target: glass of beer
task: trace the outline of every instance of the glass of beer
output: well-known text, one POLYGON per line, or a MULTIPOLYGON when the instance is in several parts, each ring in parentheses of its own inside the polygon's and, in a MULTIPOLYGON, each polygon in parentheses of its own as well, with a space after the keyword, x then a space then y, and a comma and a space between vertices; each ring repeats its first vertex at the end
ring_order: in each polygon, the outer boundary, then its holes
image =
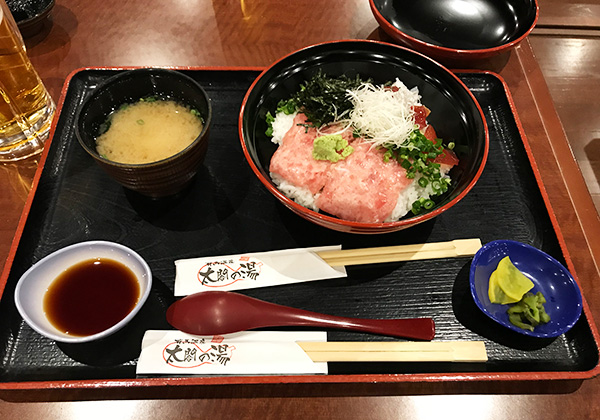
POLYGON ((4 0, 0 0, 0 161, 12 161, 26 158, 41 152, 48 137, 51 124, 55 109, 55 105, 37 73, 33 67, 26 53, 26 49, 22 37, 10 11, 4 0))

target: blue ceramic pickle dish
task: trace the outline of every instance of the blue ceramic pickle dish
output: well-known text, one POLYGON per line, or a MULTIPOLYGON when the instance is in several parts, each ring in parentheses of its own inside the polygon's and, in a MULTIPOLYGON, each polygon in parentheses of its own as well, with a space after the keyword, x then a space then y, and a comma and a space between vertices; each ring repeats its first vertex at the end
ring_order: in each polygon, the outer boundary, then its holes
POLYGON ((520 242, 508 240, 495 240, 483 245, 473 258, 470 269, 470 290, 476 305, 489 317, 503 326, 521 334, 534 337, 547 338, 556 337, 563 334, 573 327, 580 317, 582 310, 582 297, 579 287, 570 272, 559 262, 555 258, 536 248, 520 242), (534 286, 531 292, 536 294, 539 290, 547 300, 544 307, 551 319, 547 324, 541 324, 535 327, 534 331, 522 329, 510 323, 507 311, 510 305, 492 304, 488 296, 488 286, 490 277, 500 261, 508 255, 513 264, 527 277, 533 282, 534 286))

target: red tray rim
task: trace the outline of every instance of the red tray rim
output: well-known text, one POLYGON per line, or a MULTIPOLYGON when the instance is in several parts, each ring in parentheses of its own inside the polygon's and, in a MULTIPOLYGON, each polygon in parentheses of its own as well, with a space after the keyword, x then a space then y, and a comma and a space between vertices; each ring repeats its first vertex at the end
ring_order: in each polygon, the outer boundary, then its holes
MULTIPOLYGON (((312 375, 269 375, 247 376, 224 376, 156 377, 125 379, 97 379, 9 382, 0 383, 0 390, 102 389, 123 388, 148 388, 170 386, 225 385, 251 384, 362 383, 430 383, 444 381, 448 382, 491 381, 583 380, 590 379, 600 374, 600 360, 591 370, 579 371, 490 372, 444 373, 312 375)), ((113 71, 146 68, 150 66, 101 66, 97 67, 83 67, 73 70, 65 80, 52 124, 49 138, 42 154, 27 198, 0 278, 0 299, 7 283, 10 272, 45 164, 71 81, 78 73, 86 71, 105 70, 113 71)), ((563 234, 549 200, 541 175, 517 112, 511 93, 505 80, 498 74, 492 71, 473 69, 452 69, 454 73, 469 73, 490 75, 498 79, 502 85, 537 183, 568 268, 579 286, 579 282, 573 263, 567 249, 563 234)), ((266 67, 188 66, 151 66, 153 68, 162 68, 181 71, 264 71, 266 67)), ((600 352, 600 336, 587 302, 583 295, 583 312, 587 319, 594 340, 596 351, 600 352)))

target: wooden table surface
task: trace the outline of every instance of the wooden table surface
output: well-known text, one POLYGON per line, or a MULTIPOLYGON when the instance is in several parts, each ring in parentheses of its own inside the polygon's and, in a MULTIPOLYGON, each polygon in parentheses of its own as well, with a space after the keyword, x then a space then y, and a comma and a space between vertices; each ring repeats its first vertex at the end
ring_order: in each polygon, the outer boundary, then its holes
MULTIPOLYGON (((31 58, 54 98, 58 100, 65 79, 74 69, 90 66, 266 66, 279 57, 301 47, 323 41, 352 38, 389 40, 377 27, 366 0, 295 1, 243 0, 152 1, 90 0, 57 0, 51 19, 42 32, 26 41, 31 58)), ((273 385, 220 386, 148 391, 126 390, 116 394, 108 390, 6 391, 0 394, 0 419, 68 419, 229 418, 235 415, 244 418, 404 418, 408 419, 451 418, 498 419, 534 417, 549 419, 600 419, 600 379, 580 381, 535 381, 523 383, 462 382, 375 384, 273 385)), ((511 53, 469 66, 490 69, 501 74, 509 85, 515 104, 579 280, 594 317, 600 320, 600 221, 586 182, 599 174, 593 163, 598 159, 600 83, 589 83, 597 77, 600 57, 600 38, 596 37, 600 12, 598 2, 585 2, 540 0, 540 31, 511 53), (581 174, 576 157, 590 159, 586 180, 581 174)), ((39 159, 0 165, 0 269, 7 258, 39 159)))

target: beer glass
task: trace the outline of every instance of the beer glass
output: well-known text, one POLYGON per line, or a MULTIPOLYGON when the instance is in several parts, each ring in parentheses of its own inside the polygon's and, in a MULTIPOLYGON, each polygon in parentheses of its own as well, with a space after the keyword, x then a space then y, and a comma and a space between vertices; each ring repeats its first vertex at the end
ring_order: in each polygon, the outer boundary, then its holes
POLYGON ((22 37, 9 9, 4 0, 0 0, 0 161, 13 161, 35 155, 43 150, 44 142, 48 137, 51 124, 55 109, 55 105, 37 73, 28 58, 22 37))

